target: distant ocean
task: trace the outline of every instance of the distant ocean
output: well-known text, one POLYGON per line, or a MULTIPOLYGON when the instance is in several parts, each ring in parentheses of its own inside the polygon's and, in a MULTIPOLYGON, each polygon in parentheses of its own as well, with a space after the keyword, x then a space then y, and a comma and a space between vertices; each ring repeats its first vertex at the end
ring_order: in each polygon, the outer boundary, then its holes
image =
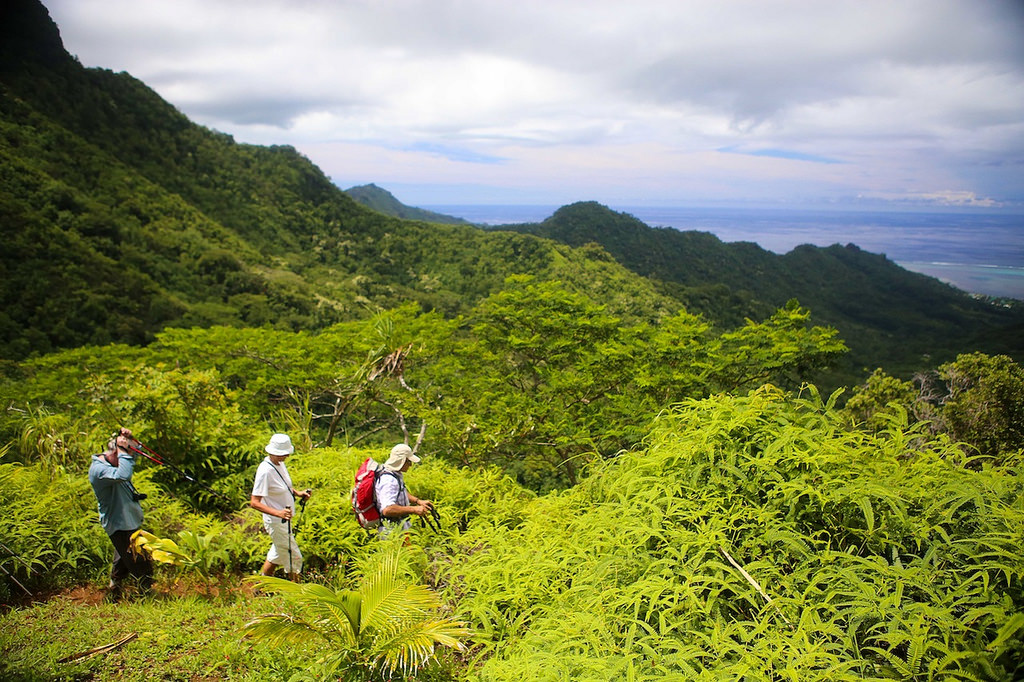
MULTIPOLYGON (((906 269, 935 277, 970 293, 1024 299, 1024 215, 974 212, 898 212, 835 210, 803 210, 736 208, 682 208, 610 206, 614 210, 631 214, 649 226, 710 232, 725 242, 751 241, 772 252, 783 254, 802 244, 822 246, 852 243, 867 251, 882 254, 906 269)), ((506 205, 431 205, 423 208, 487 225, 540 222, 552 215, 558 206, 506 205)))

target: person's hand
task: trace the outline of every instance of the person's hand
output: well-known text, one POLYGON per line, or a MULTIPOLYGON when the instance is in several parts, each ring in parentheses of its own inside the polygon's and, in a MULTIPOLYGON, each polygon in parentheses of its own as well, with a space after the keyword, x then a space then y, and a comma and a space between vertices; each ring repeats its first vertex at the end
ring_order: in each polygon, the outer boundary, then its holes
POLYGON ((132 434, 130 430, 122 428, 115 440, 117 447, 122 450, 128 450, 131 445, 132 439, 132 434))
POLYGON ((424 499, 420 499, 418 503, 426 507, 428 511, 432 509, 434 505, 432 501, 430 500, 424 499))
POLYGON ((424 501, 420 501, 414 508, 413 513, 421 517, 429 513, 429 509, 424 503, 424 501))
POLYGON ((287 507, 279 512, 278 516, 285 520, 289 520, 293 517, 293 513, 291 507, 287 507))
POLYGON ((305 489, 300 495, 303 499, 308 501, 311 497, 312 493, 312 489, 305 489))

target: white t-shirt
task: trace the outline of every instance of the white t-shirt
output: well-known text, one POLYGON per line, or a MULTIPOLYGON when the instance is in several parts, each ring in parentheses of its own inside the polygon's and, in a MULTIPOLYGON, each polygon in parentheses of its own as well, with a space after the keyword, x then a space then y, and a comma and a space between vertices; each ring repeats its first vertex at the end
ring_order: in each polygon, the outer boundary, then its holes
MULTIPOLYGON (((267 456, 258 466, 251 495, 262 497, 265 504, 277 511, 292 506, 293 512, 297 512, 292 492, 292 483, 284 462, 275 466, 267 456)), ((277 518, 264 513, 264 520, 277 518)))

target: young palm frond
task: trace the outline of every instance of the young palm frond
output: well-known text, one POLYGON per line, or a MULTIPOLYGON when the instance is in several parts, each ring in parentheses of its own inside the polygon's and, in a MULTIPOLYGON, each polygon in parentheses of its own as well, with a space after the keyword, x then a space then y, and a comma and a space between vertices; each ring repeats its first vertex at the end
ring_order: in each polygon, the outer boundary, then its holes
POLYGON ((306 617, 302 618, 288 614, 269 614, 258 617, 244 627, 244 634, 278 646, 308 641, 313 634, 325 641, 332 650, 323 663, 332 671, 344 663, 352 674, 361 674, 366 678, 397 673, 411 674, 429 662, 437 646, 463 649, 462 639, 470 634, 463 623, 435 616, 441 604, 436 595, 425 586, 410 583, 404 572, 400 545, 392 545, 385 548, 362 565, 362 581, 357 590, 336 590, 322 585, 293 583, 287 580, 258 576, 249 579, 266 591, 278 593, 306 617))

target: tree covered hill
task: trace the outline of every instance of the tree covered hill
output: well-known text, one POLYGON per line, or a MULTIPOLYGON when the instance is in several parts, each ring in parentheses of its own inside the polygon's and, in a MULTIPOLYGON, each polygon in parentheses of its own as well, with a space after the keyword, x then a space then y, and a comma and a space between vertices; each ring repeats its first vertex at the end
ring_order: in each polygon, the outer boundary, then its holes
POLYGON ((724 243, 710 233, 650 227, 629 214, 616 212, 594 202, 583 202, 561 208, 542 223, 501 226, 495 229, 534 234, 577 247, 596 242, 630 270, 659 282, 662 290, 685 303, 688 309, 723 323, 736 324, 745 317, 760 318, 794 297, 814 312, 816 322, 835 326, 852 349, 845 363, 849 376, 856 376, 866 367, 883 365, 894 371, 914 371, 968 350, 1003 353, 1024 358, 1024 310, 977 298, 927 276, 909 272, 880 255, 869 253, 851 244, 821 248, 805 244, 784 255, 773 254, 752 243, 724 243))
POLYGON ((449 316, 465 312, 518 273, 561 281, 603 303, 624 321, 656 319, 684 305, 722 329, 765 317, 794 297, 813 311, 815 323, 835 324, 852 349, 843 380, 858 380, 876 366, 905 373, 974 349, 1022 357, 1023 314, 982 302, 853 247, 803 248, 779 257, 750 244, 724 244, 709 234, 650 228, 634 218, 590 202, 564 207, 543 223, 496 231, 388 216, 396 206, 367 208, 337 187, 315 165, 291 147, 238 144, 229 136, 196 125, 130 74, 85 68, 64 50, 57 27, 37 0, 14 0, 0 8, 0 248, 0 353, 8 361, 86 344, 147 343, 163 328, 221 325, 315 330, 411 301, 449 316))
POLYGON ((414 301, 426 309, 455 314, 503 286, 506 276, 526 273, 572 283, 632 315, 649 315, 678 306, 646 281, 615 264, 606 254, 565 248, 529 235, 494 235, 473 227, 398 220, 360 206, 292 147, 247 145, 193 123, 130 74, 84 68, 63 49, 58 30, 43 7, 34 0, 3 3, 0 28, 0 264, 5 273, 0 288, 0 353, 9 360, 85 344, 144 343, 165 326, 271 326, 284 329, 318 329, 335 322, 365 316, 369 310, 414 301))
POLYGON ((400 201, 388 191, 371 183, 366 185, 356 186, 345 190, 346 194, 362 205, 389 216, 410 220, 418 220, 436 223, 469 225, 470 223, 464 219, 406 205, 400 201))

